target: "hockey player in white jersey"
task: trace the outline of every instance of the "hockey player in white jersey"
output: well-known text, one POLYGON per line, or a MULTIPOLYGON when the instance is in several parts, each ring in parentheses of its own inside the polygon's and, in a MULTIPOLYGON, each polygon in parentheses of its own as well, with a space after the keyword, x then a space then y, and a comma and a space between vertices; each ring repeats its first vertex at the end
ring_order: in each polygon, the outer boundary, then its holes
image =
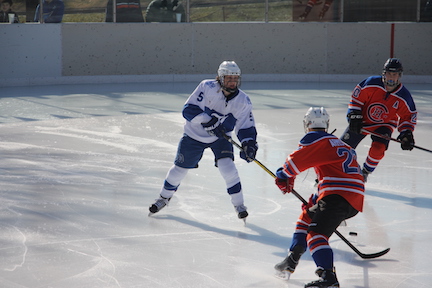
POLYGON ((215 156, 215 165, 219 170, 226 183, 227 191, 230 196, 233 205, 239 218, 244 220, 248 215, 247 209, 244 205, 243 191, 237 169, 234 163, 233 145, 225 138, 225 134, 231 137, 233 131, 242 144, 243 149, 240 153, 240 157, 248 162, 252 162, 255 157, 258 147, 256 140, 257 134, 252 109, 252 104, 249 98, 243 91, 239 89, 241 81, 241 71, 238 65, 233 61, 224 61, 219 66, 216 79, 203 80, 196 88, 187 100, 182 111, 183 116, 186 120, 184 127, 184 134, 179 143, 176 157, 173 165, 168 172, 158 199, 149 207, 150 215, 158 212, 169 203, 171 198, 190 169, 197 168, 205 149, 210 148, 215 156))

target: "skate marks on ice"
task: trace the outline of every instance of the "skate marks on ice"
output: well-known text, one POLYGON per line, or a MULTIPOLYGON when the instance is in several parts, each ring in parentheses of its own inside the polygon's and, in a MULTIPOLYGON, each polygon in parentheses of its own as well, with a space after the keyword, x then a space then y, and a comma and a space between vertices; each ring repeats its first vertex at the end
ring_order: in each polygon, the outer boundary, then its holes
MULTIPOLYGON (((139 107, 145 107, 147 115, 118 112, 119 105, 110 105, 103 96, 81 95, 66 98, 51 96, 47 99, 39 97, 38 102, 56 101, 55 111, 49 111, 53 106, 32 103, 33 110, 26 112, 11 103, 15 98, 0 98, 1 103, 8 100, 6 117, 0 127, 2 158, 0 165, 0 187, 1 249, 0 278, 4 287, 156 287, 300 287, 316 278, 314 263, 307 252, 288 282, 274 278, 274 265, 285 257, 295 222, 300 212, 300 202, 291 195, 281 195, 271 178, 258 166, 235 157, 245 193, 245 203, 250 214, 245 228, 234 211, 211 154, 204 154, 202 165, 188 175, 170 205, 152 217, 147 217, 148 207, 156 198, 164 177, 172 163, 182 131, 181 107, 186 97, 164 95, 170 108, 156 107, 163 104, 151 92, 145 97, 123 94, 120 102, 111 97, 110 101, 126 105, 135 102, 143 102, 120 110, 140 113, 139 107), (65 103, 74 107, 74 113, 65 109, 65 103), (149 107, 145 101, 153 101, 149 107)), ((386 156, 368 182, 365 204, 365 212, 347 221, 347 226, 338 228, 359 249, 367 254, 391 246, 391 251, 380 259, 362 260, 334 235, 330 243, 334 251, 338 277, 342 287, 428 287, 430 275, 425 250, 418 247, 428 247, 431 231, 419 224, 432 216, 430 191, 431 161, 422 151, 401 151, 399 145, 391 143, 386 156), (356 231, 358 236, 349 236, 349 231, 356 231)), ((309 105, 321 104, 322 89, 290 91, 271 91, 263 89, 254 92, 260 148, 256 157, 274 172, 290 151, 296 149, 298 141, 304 133, 301 120, 309 105)), ((335 96, 331 90, 331 128, 338 128, 335 134, 340 135, 346 127, 346 105, 354 84, 335 96)), ((416 144, 427 147, 431 140, 432 121, 419 122, 415 134, 416 144)), ((313 180, 310 173, 297 178, 296 188, 306 199, 313 190, 313 180)), ((423 97, 418 118, 423 121, 431 106, 431 97, 423 97)), ((357 150, 360 162, 364 160, 369 145, 367 139, 357 150)))
POLYGON ((0 229, 5 236, 2 238, 1 245, 2 249, 6 250, 5 260, 0 263, 0 269, 9 272, 13 272, 23 267, 24 263, 25 263, 28 250, 27 243, 27 238, 25 234, 17 226, 0 224, 0 229))

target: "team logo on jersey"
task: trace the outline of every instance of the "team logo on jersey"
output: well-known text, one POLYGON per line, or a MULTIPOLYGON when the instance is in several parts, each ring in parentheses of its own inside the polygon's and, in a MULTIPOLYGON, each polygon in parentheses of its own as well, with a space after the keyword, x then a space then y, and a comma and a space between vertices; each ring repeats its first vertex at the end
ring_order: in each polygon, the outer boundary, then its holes
POLYGON ((252 104, 252 103, 249 97, 247 96, 246 95, 246 100, 248 104, 252 104))
POLYGON ((214 81, 208 81, 204 84, 206 85, 210 87, 210 88, 214 88, 216 86, 214 81))
POLYGON ((184 163, 184 155, 182 153, 178 153, 176 156, 175 162, 178 163, 184 163))
POLYGON ((371 104, 368 108, 367 114, 369 119, 376 123, 381 123, 385 122, 385 121, 388 116, 389 111, 388 110, 386 106, 380 103, 374 103, 376 104, 371 104))

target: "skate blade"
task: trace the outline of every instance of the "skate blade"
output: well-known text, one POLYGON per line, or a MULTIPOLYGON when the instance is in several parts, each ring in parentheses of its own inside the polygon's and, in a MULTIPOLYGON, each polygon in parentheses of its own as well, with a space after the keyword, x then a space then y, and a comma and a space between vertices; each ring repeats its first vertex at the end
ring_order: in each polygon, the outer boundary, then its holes
POLYGON ((277 269, 274 276, 279 279, 287 281, 289 280, 292 273, 291 273, 287 271, 277 271, 277 269))

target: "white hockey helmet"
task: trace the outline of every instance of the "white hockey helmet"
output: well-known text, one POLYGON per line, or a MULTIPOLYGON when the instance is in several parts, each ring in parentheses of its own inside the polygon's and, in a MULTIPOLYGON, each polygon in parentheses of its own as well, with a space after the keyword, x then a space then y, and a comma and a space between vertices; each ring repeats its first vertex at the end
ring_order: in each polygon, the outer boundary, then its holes
POLYGON ((310 107, 306 113, 303 120, 304 127, 305 133, 307 133, 309 128, 310 129, 324 129, 327 131, 329 124, 330 117, 325 108, 323 107, 310 107))
POLYGON ((241 75, 241 71, 238 65, 233 61, 223 61, 219 66, 219 67, 217 72, 218 78, 223 89, 231 93, 237 91, 237 90, 240 86, 241 80, 240 82, 241 75), (228 76, 226 75, 234 75, 239 76, 239 78, 236 89, 235 88, 233 91, 229 91, 233 89, 227 89, 224 85, 224 76, 228 76))

